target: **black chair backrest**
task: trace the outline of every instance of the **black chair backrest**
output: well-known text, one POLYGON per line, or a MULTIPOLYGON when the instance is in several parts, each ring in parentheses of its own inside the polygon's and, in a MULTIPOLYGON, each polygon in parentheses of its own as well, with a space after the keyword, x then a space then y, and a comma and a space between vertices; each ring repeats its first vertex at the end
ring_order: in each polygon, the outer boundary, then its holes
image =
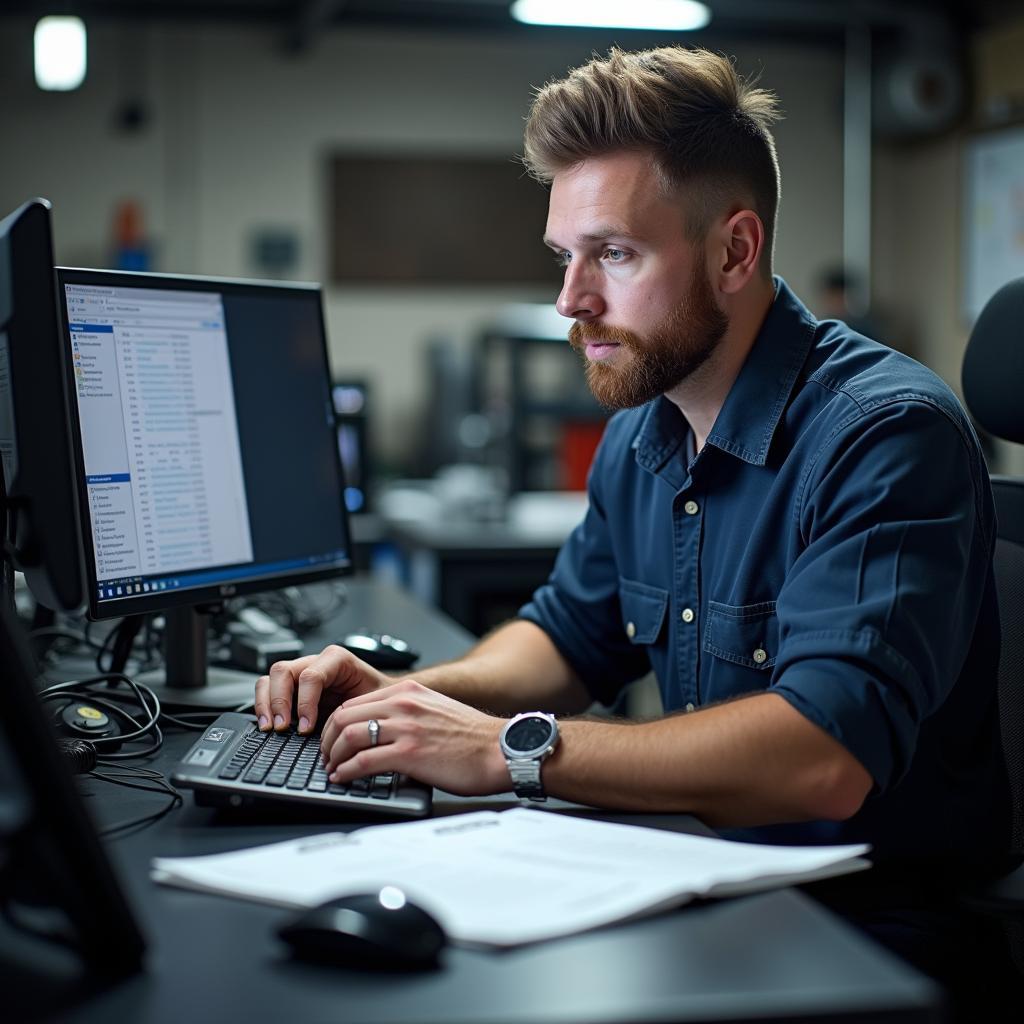
POLYGON ((1024 480, 995 477, 993 483, 999 526, 994 563, 1000 613, 1001 643, 998 690, 999 714, 1004 751, 1014 804, 1012 841, 1013 852, 1024 855, 1024 480))
POLYGON ((964 396, 969 410, 984 429, 995 436, 1011 442, 1024 443, 1024 278, 1018 278, 1002 287, 987 303, 973 328, 963 360, 962 381, 964 396))
MULTIPOLYGON (((1002 643, 999 667, 999 703, 1002 738, 1014 801, 1013 850, 1024 855, 1024 479, 997 476, 992 479, 998 523, 994 564, 999 603, 1002 643)), ((976 420, 988 432, 1009 442, 1024 443, 1024 277, 1004 285, 987 303, 974 326, 963 361, 962 382, 966 404, 976 420)))

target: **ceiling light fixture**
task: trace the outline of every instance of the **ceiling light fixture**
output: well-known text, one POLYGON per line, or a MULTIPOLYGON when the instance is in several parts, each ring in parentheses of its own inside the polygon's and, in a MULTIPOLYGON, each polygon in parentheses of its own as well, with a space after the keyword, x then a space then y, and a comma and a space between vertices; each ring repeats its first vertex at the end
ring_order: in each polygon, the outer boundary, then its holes
POLYGON ((510 9, 513 18, 521 22, 541 25, 691 31, 703 28, 711 21, 711 12, 708 6, 695 0, 515 0, 510 9))
POLYGON ((85 79, 87 64, 87 37, 85 24, 80 18, 68 16, 48 16, 40 19, 34 29, 34 60, 36 81, 39 88, 46 90, 68 91, 78 88, 85 79))

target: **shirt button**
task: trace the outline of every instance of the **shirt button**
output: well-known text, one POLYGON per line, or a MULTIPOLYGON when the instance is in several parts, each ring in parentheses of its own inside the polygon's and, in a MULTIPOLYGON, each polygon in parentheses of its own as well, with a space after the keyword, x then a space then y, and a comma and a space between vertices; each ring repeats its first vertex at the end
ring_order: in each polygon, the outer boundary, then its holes
POLYGON ((684 506, 684 511, 690 515, 695 515, 699 510, 698 504, 692 500, 688 500, 684 506))
POLYGON ((695 710, 695 705, 692 703, 687 703, 685 706, 685 712, 691 712, 695 710))
POLYGON ((626 624, 626 632, 627 636, 631 639, 635 637, 636 631, 636 625, 631 621, 626 624))
POLYGON ((683 622, 690 623, 695 619, 695 612, 690 608, 685 608, 681 613, 681 618, 683 622))
POLYGON ((767 659, 767 652, 761 647, 754 649, 752 657, 756 664, 763 664, 767 659))

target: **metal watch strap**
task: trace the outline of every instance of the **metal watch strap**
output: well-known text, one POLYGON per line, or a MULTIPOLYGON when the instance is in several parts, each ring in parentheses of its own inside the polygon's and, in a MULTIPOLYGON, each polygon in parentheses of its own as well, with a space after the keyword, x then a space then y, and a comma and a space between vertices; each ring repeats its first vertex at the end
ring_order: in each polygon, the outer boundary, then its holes
POLYGON ((508 767, 516 796, 536 801, 546 801, 546 795, 541 780, 542 759, 514 759, 506 757, 508 767))

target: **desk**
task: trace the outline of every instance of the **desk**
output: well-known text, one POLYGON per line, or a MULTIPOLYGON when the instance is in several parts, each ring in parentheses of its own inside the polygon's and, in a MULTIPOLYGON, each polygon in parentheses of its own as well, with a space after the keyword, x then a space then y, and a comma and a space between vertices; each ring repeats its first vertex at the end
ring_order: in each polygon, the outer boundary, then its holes
MULTIPOLYGON (((52 1019, 71 1024, 167 1024, 277 1020, 355 1024, 609 1024, 613 1022, 859 1020, 883 1021, 941 1021, 938 991, 933 984, 857 934, 802 893, 786 890, 688 907, 645 920, 502 953, 452 948, 444 952, 441 970, 423 975, 373 974, 292 962, 272 931, 289 913, 272 907, 157 886, 147 876, 151 857, 212 853, 314 833, 357 827, 367 820, 335 822, 290 812, 269 818, 251 813, 230 815, 196 806, 187 794, 185 806, 138 833, 107 844, 150 943, 147 972, 88 995, 58 975, 40 976, 41 953, 4 979, 4 1020, 52 1019)), ((348 607, 311 645, 342 630, 369 625, 402 633, 431 660, 452 657, 465 647, 469 634, 400 592, 357 580, 351 585, 348 607)), ((84 780, 87 805, 101 824, 153 810, 155 798, 84 780)), ((511 799, 465 800, 438 794, 436 813, 448 814, 476 808, 513 806, 511 799)), ((625 815, 615 819, 694 831, 704 829, 687 816, 625 815)), ((154 766, 166 772, 193 740, 193 735, 170 735, 154 766)))
POLYGON ((558 528, 548 532, 526 531, 504 523, 489 524, 468 522, 406 523, 389 525, 388 535, 406 558, 410 587, 417 597, 435 604, 458 623, 479 636, 512 617, 549 575, 567 531, 558 528))

